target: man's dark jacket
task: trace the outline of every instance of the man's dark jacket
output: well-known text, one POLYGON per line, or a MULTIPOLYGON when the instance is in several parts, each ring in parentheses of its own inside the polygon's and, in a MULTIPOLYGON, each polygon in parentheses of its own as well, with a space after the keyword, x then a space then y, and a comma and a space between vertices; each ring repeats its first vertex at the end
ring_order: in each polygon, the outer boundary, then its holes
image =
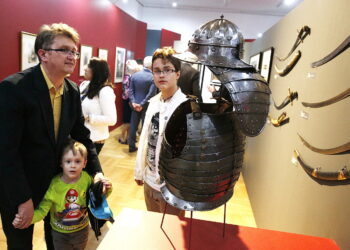
POLYGON ((129 98, 131 103, 136 103, 142 105, 140 106, 148 105, 148 103, 149 99, 155 95, 156 91, 156 87, 153 80, 153 75, 152 73, 149 69, 145 68, 141 71, 137 72, 132 75, 130 79, 129 94, 129 98))
POLYGON ((63 146, 69 136, 85 145, 88 150, 88 163, 86 169, 91 175, 102 171, 94 146, 90 138, 90 132, 84 125, 78 88, 72 81, 65 79, 62 100, 60 122, 57 140, 55 140, 53 113, 48 88, 39 65, 10 76, 0 83, 0 208, 10 211, 17 211, 18 205, 32 198, 35 206, 41 201, 54 175, 60 172, 61 155, 63 146))
POLYGON ((187 95, 193 95, 199 97, 197 98, 201 98, 201 96, 199 84, 199 71, 193 68, 190 64, 186 63, 182 63, 181 68, 181 73, 177 83, 183 93, 187 95))

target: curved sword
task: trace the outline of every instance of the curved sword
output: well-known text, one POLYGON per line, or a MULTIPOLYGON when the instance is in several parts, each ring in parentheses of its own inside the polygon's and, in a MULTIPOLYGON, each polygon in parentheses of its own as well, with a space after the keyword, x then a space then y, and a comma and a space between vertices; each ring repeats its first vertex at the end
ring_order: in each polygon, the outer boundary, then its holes
POLYGON ((289 116, 288 118, 286 112, 284 112, 276 119, 274 119, 269 116, 268 117, 268 118, 273 125, 273 126, 278 127, 283 125, 289 122, 289 116))
POLYGON ((276 56, 276 58, 280 61, 285 61, 303 41, 306 37, 308 35, 310 35, 311 31, 310 27, 307 26, 303 26, 301 30, 297 32, 299 32, 295 42, 290 51, 286 57, 282 58, 276 56))
POLYGON ((321 172, 321 167, 315 168, 313 168, 305 163, 303 161, 300 156, 299 152, 296 150, 294 150, 294 154, 299 163, 305 171, 306 172, 311 176, 315 178, 320 180, 339 181, 350 179, 350 172, 347 168, 345 165, 341 170, 332 172, 322 171, 321 172))
POLYGON ((305 146, 311 150, 318 153, 329 155, 333 155, 340 154, 348 152, 350 152, 350 142, 349 142, 337 147, 327 149, 323 149, 317 148, 311 145, 299 134, 298 135, 299 137, 305 146))
POLYGON ((315 62, 311 63, 311 67, 315 68, 320 66, 330 61, 336 57, 348 48, 349 48, 350 44, 350 34, 338 47, 329 54, 323 58, 315 62))
POLYGON ((315 103, 302 102, 302 105, 306 107, 317 108, 327 106, 331 104, 335 103, 350 96, 350 88, 349 88, 336 96, 331 98, 324 101, 319 102, 315 103))
POLYGON ((301 52, 299 49, 295 54, 293 58, 287 65, 283 70, 279 69, 276 64, 274 66, 277 74, 281 76, 285 76, 292 70, 299 60, 301 56, 301 52))
POLYGON ((296 92, 292 92, 289 87, 288 90, 288 95, 281 104, 277 106, 274 100, 274 105, 276 109, 280 110, 282 109, 290 103, 292 104, 290 105, 293 105, 293 101, 294 99, 298 99, 298 93, 296 92))

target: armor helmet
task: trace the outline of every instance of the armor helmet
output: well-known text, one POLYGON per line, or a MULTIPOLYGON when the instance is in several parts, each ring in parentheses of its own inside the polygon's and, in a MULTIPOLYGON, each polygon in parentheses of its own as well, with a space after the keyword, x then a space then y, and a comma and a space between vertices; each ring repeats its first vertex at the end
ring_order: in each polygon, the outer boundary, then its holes
POLYGON ((223 14, 220 19, 213 20, 203 25, 193 33, 193 39, 189 43, 189 51, 196 55, 198 59, 195 63, 200 63, 204 65, 210 66, 230 68, 246 68, 250 66, 240 60, 243 52, 243 37, 237 26, 233 23, 223 18, 223 14))

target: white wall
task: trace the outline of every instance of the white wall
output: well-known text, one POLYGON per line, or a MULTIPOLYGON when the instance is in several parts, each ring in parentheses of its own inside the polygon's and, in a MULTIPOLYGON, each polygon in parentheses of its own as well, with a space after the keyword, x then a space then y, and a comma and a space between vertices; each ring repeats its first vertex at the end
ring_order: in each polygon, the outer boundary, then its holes
POLYGON ((164 28, 181 34, 181 40, 187 42, 191 39, 193 32, 202 25, 214 19, 219 19, 221 14, 224 14, 224 18, 233 22, 239 27, 245 39, 256 38, 258 33, 263 33, 273 25, 279 21, 282 17, 256 15, 224 13, 207 12, 170 9, 144 8, 143 13, 142 21, 148 23, 148 29, 159 29, 164 28))
POLYGON ((131 16, 140 21, 142 21, 142 17, 143 7, 135 0, 129 0, 127 1, 129 2, 125 3, 121 0, 108 0, 113 3, 119 8, 131 16))
POLYGON ((219 18, 222 13, 225 19, 229 20, 236 24, 240 29, 245 39, 250 39, 257 38, 257 33, 263 33, 280 20, 281 17, 274 16, 241 14, 208 12, 198 11, 193 11, 176 9, 150 8, 143 7, 135 0, 129 0, 127 4, 122 2, 121 0, 110 0, 114 3, 121 9, 138 20, 148 23, 146 28, 151 29, 159 30, 163 28, 181 34, 181 40, 187 44, 188 40, 190 40, 194 31, 202 25, 214 19, 219 18))

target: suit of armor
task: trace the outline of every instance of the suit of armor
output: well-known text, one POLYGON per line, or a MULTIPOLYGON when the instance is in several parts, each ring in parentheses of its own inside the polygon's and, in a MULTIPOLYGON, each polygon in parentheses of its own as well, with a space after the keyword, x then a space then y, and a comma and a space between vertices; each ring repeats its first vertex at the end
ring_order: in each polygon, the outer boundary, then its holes
POLYGON ((269 108, 270 90, 263 78, 258 74, 253 66, 247 64, 240 60, 243 44, 243 38, 236 25, 223 18, 210 21, 194 32, 193 39, 189 43, 189 49, 195 56, 194 62, 207 66, 221 82, 220 93, 215 104, 205 104, 193 99, 183 103, 175 110, 167 125, 161 150, 159 166, 161 177, 166 184, 160 189, 164 198, 169 204, 184 210, 195 211, 211 210, 227 202, 233 196, 233 188, 240 175, 243 160, 245 136, 255 136, 260 133, 265 123, 269 108))

